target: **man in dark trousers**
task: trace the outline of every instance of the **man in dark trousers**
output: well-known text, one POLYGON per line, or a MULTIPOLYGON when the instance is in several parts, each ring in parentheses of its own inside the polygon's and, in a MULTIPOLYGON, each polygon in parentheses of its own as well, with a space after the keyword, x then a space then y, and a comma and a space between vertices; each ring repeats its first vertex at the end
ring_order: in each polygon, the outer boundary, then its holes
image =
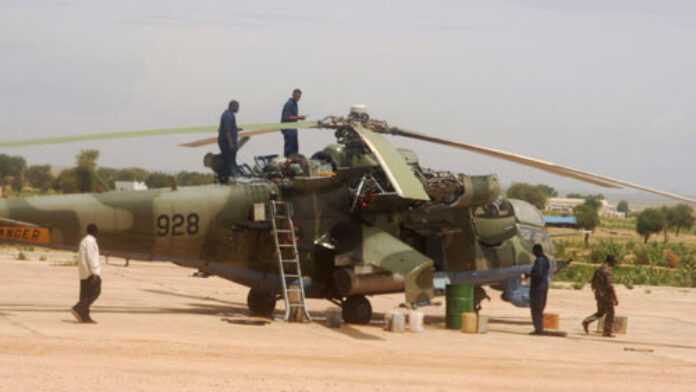
POLYGON ((589 324, 600 319, 601 317, 605 316, 604 325, 603 336, 608 337, 614 337, 613 332, 614 314, 614 307, 618 305, 618 301, 612 280, 612 273, 613 267, 617 264, 613 255, 608 255, 605 262, 594 272, 591 283, 594 293, 597 305, 597 312, 585 319, 582 323, 585 333, 589 333, 589 324))
POLYGON ((533 253, 536 258, 530 273, 530 305, 534 331, 530 334, 537 335, 543 335, 544 331, 543 322, 543 313, 546 305, 549 283, 549 279, 550 263, 548 259, 545 255, 542 246, 536 243, 533 247, 533 253))
POLYGON ((72 313, 78 322, 85 323, 97 323, 90 317, 90 306, 94 303, 101 293, 101 279, 100 256, 99 249, 96 238, 98 234, 98 227, 94 224, 89 224, 86 229, 87 234, 80 243, 78 254, 78 268, 80 280, 80 286, 79 301, 72 309, 72 313))
POLYGON ((223 167, 219 175, 219 179, 221 183, 227 183, 230 176, 238 176, 239 172, 236 161, 236 157, 238 146, 238 130, 236 120, 236 114, 239 110, 239 103, 235 100, 231 100, 228 105, 228 109, 224 111, 221 117, 218 133, 218 143, 221 153, 223 161, 223 167))
MULTIPOLYGON (((288 100, 283 107, 281 118, 281 122, 296 122, 301 120, 305 120, 305 116, 299 114, 298 103, 302 95, 302 91, 299 89, 294 89, 292 95, 288 100)), ((283 129, 282 131, 284 138, 284 156, 286 157, 299 153, 299 146, 297 129, 283 129)))

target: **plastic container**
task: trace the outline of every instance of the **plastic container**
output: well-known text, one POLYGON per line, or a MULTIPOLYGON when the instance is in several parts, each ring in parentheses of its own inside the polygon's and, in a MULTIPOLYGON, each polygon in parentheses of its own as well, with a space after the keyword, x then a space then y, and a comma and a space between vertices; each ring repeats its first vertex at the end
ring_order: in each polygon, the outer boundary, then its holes
POLYGON ((474 334, 478 332, 478 318, 476 313, 470 312, 466 312, 461 314, 461 331, 465 333, 474 334))
POLYGON ((550 313, 544 313, 543 316, 543 325, 544 329, 554 330, 558 330, 559 328, 560 321, 559 316, 558 314, 550 313))
POLYGON ((412 332, 420 333, 424 331, 424 314, 420 311, 412 310, 407 313, 407 319, 408 329, 412 332))

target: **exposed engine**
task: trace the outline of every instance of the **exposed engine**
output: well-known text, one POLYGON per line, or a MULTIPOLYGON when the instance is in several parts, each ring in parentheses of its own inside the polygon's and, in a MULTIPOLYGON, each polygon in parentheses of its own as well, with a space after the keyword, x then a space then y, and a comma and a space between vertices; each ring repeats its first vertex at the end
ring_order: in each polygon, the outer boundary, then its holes
POLYGON ((493 175, 477 176, 468 176, 460 174, 454 174, 450 172, 442 172, 426 170, 424 172, 426 191, 434 202, 441 203, 454 207, 468 207, 484 205, 492 202, 498 198, 500 194, 500 186, 497 177, 493 175))

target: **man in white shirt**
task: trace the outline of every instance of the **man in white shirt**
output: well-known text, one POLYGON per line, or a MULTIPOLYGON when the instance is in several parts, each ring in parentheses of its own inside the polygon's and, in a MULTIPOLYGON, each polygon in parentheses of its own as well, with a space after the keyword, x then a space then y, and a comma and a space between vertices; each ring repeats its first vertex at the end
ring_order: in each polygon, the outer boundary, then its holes
POLYGON ((87 234, 80 243, 78 257, 78 268, 80 280, 80 288, 79 301, 72 309, 72 313, 78 322, 85 323, 96 323, 90 316, 90 307, 94 301, 98 298, 101 292, 101 277, 100 256, 99 249, 96 238, 98 234, 98 227, 94 224, 89 224, 86 229, 87 234))

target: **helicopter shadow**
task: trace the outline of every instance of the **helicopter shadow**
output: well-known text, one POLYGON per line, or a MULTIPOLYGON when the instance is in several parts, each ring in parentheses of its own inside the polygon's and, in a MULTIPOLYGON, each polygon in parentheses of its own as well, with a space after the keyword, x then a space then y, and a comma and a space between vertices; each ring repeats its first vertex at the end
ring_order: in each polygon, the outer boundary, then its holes
MULTIPOLYGON (((96 305, 91 307, 92 312, 96 313, 115 314, 185 314, 210 315, 229 315, 231 311, 235 314, 245 314, 246 307, 235 307, 198 303, 190 303, 182 307, 162 307, 114 306, 96 305)), ((21 304, 0 304, 0 312, 8 314, 19 313, 69 313, 71 306, 59 305, 43 305, 21 304)))
POLYGON ((205 301, 216 302, 222 304, 237 306, 242 306, 246 307, 246 304, 238 302, 229 301, 223 300, 208 296, 197 296, 189 294, 180 293, 159 289, 140 289, 142 291, 154 294, 164 295, 182 298, 198 300, 205 301))
MULTIPOLYGON (((177 297, 217 302, 222 304, 233 305, 227 309, 226 315, 220 320, 230 324, 248 326, 264 326, 270 324, 272 320, 256 317, 250 314, 246 304, 235 302, 221 300, 211 297, 197 296, 179 293, 158 289, 143 289, 143 291, 156 294, 168 295, 177 297)), ((325 327, 334 332, 340 333, 352 338, 362 340, 385 340, 377 336, 367 333, 347 324, 342 325, 340 328, 334 328, 328 327, 324 321, 326 317, 325 312, 319 311, 310 311, 310 315, 317 324, 325 327)), ((381 328, 384 324, 374 318, 369 325, 374 325, 381 328)), ((283 311, 277 311, 273 314, 275 319, 282 319, 283 311)), ((374 314, 379 318, 384 319, 384 314, 374 314)))

